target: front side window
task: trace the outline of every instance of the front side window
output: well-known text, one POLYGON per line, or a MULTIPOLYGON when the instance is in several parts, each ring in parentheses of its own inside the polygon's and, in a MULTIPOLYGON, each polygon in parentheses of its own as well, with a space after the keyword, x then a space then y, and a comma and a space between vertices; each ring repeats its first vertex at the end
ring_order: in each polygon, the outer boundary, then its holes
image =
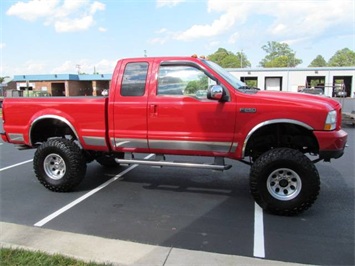
POLYGON ((189 96, 196 97, 200 99, 207 99, 207 88, 211 85, 217 84, 202 71, 192 66, 182 65, 161 65, 159 71, 158 76, 158 80, 157 95, 174 96, 189 96))
POLYGON ((143 96, 145 92, 147 72, 148 72, 148 63, 146 62, 139 62, 135 63, 128 63, 125 68, 121 87, 121 95, 124 96, 143 96))

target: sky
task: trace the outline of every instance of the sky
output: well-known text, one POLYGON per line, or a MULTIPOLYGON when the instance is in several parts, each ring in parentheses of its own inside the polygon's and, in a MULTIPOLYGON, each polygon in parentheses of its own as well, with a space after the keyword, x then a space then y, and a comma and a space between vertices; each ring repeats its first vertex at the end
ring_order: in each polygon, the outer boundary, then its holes
POLYGON ((355 51, 355 0, 204 0, 31 0, 27 1, 1 0, 0 5, 0 77, 30 74, 74 74, 80 71, 91 75, 95 71, 104 74, 112 73, 116 63, 120 58, 151 56, 188 56, 195 54, 206 56, 215 52, 221 47, 234 53, 241 52, 245 53, 253 68, 259 67, 259 62, 267 55, 261 47, 271 41, 287 43, 290 47, 303 62, 299 67, 307 67, 317 55, 321 55, 328 61, 339 49, 348 48, 355 51))

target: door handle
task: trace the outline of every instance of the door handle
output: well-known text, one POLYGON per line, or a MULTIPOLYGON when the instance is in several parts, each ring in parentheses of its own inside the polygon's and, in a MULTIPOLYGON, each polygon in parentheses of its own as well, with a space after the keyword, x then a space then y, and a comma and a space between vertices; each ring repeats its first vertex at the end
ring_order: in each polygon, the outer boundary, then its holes
POLYGON ((153 117, 157 117, 158 113, 157 115, 157 105, 153 104, 151 104, 149 110, 150 108, 150 116, 153 117))

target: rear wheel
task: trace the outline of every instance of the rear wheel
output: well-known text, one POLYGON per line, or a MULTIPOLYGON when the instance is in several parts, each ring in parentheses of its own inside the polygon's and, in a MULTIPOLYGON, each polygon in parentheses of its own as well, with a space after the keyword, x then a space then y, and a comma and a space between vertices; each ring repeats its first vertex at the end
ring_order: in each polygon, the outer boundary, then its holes
POLYGON ((71 190, 80 184, 86 173, 86 161, 84 156, 78 145, 71 141, 66 139, 51 139, 39 146, 35 153, 34 158, 33 165, 35 173, 40 183, 50 190, 58 192, 65 192, 71 190))
POLYGON ((255 200, 264 210, 274 214, 283 215, 296 215, 308 209, 315 201, 319 193, 320 187, 320 181, 318 172, 313 163, 303 154, 299 151, 287 148, 277 148, 269 151, 260 156, 251 167, 250 178, 250 186, 251 192, 255 200))

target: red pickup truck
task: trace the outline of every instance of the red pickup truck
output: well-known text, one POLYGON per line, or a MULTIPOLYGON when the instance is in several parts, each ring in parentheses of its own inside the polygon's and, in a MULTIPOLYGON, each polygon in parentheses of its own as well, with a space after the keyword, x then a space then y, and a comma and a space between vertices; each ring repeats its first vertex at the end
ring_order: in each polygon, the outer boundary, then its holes
POLYGON ((316 199, 320 189, 319 175, 314 163, 338 158, 343 155, 348 135, 341 128, 341 104, 329 98, 299 93, 271 92, 248 87, 234 76, 216 64, 205 59, 193 57, 157 57, 125 59, 119 60, 113 73, 108 97, 92 97, 9 98, 4 100, 3 107, 4 133, 0 134, 5 142, 16 144, 21 148, 37 148, 33 161, 35 174, 41 183, 50 190, 62 192, 72 190, 82 181, 86 172, 86 164, 94 160, 105 166, 124 164, 143 164, 155 166, 170 166, 204 168, 215 170, 227 170, 232 166, 225 164, 225 158, 241 161, 250 165, 250 190, 256 202, 265 210, 274 214, 287 215, 297 214, 309 208, 316 199), (186 156, 204 156, 214 162, 201 164, 186 161, 186 156), (145 160, 133 158, 135 153, 155 153, 154 159, 145 160), (164 155, 181 155, 186 162, 169 162, 164 155))

